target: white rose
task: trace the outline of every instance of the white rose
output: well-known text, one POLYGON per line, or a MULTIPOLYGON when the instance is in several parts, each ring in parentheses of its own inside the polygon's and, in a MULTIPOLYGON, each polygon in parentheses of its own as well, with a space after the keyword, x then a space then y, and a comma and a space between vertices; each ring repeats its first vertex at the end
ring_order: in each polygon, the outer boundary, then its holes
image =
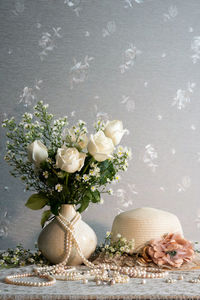
POLYGON ((105 128, 104 132, 106 136, 112 139, 114 145, 116 145, 120 143, 121 139, 126 131, 127 130, 123 130, 123 125, 122 121, 117 120, 113 120, 113 121, 108 122, 105 128))
POLYGON ((69 148, 64 145, 60 148, 58 148, 56 156, 56 167, 60 169, 69 173, 73 173, 77 171, 80 171, 84 164, 85 159, 86 155, 85 153, 81 153, 75 148, 69 148))
POLYGON ((90 138, 90 140, 88 144, 88 151, 95 159, 96 160, 100 162, 104 161, 110 157, 114 150, 114 146, 112 141, 110 138, 106 137, 103 131, 98 131, 95 135, 91 135, 90 138))
POLYGON ((40 141, 39 140, 35 140, 33 143, 29 144, 27 148, 28 152, 28 159, 32 162, 33 162, 38 168, 40 164, 48 158, 48 150, 46 146, 40 141))

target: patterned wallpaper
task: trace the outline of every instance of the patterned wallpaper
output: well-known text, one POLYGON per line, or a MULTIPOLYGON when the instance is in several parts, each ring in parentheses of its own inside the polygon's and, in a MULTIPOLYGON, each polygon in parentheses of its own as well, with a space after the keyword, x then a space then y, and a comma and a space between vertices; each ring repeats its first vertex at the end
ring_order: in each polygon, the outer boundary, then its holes
MULTIPOLYGON (((37 0, 9 0, 0 2, 0 75, 1 87, 0 91, 1 119, 14 115, 17 119, 24 111, 31 112, 32 107, 37 101, 42 99, 50 104, 50 110, 58 116, 67 115, 72 123, 80 119, 86 120, 91 127, 97 116, 106 119, 121 119, 130 133, 123 138, 123 143, 132 148, 133 156, 128 170, 122 177, 120 183, 113 186, 114 195, 105 197, 103 205, 91 205, 87 211, 83 213, 83 218, 95 229, 99 240, 103 239, 106 231, 110 229, 114 216, 123 211, 142 206, 155 207, 170 211, 178 215, 184 228, 185 236, 193 240, 199 240, 200 224, 200 89, 199 79, 200 75, 200 1, 196 0, 37 0)), ((5 132, 1 129, 0 148, 1 167, 0 175, 0 248, 4 249, 22 242, 25 247, 33 247, 39 233, 41 212, 31 211, 24 206, 29 194, 18 179, 12 178, 7 165, 3 160, 5 152, 5 132)))

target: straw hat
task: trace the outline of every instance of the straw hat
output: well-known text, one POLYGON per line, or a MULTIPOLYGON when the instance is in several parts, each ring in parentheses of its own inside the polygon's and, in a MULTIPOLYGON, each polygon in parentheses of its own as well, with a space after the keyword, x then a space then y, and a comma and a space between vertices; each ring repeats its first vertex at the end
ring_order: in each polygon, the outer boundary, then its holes
POLYGON ((112 228, 112 239, 115 240, 117 239, 117 234, 121 234, 121 235, 129 240, 134 238, 135 242, 135 253, 146 243, 152 239, 159 238, 168 233, 180 233, 183 237, 183 231, 179 220, 177 216, 171 213, 161 210, 153 208, 145 207, 141 207, 143 208, 138 208, 128 211, 122 213, 116 216, 113 223, 112 228))

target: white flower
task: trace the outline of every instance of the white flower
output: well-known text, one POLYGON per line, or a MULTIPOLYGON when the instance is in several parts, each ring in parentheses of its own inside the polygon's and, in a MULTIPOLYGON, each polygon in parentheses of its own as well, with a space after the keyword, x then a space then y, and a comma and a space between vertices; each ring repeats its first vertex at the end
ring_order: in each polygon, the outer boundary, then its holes
POLYGON ((48 171, 44 171, 43 174, 43 175, 45 178, 46 180, 48 177, 48 171))
POLYGON ((76 142, 76 140, 78 144, 81 148, 82 149, 87 147, 88 142, 88 138, 86 134, 81 132, 81 133, 79 136, 80 128, 72 128, 68 130, 70 138, 72 142, 76 142))
POLYGON ((114 150, 114 146, 112 141, 110 138, 106 137, 103 131, 98 131, 95 135, 91 135, 90 138, 90 140, 88 144, 88 151, 95 159, 96 160, 100 162, 104 161, 110 157, 114 150))
POLYGON ((119 182, 120 178, 120 175, 115 175, 114 180, 114 182, 119 182))
POLYGON ((109 237, 111 234, 111 232, 109 231, 106 232, 106 237, 109 237))
POLYGON ((94 186, 93 187, 92 185, 91 190, 93 193, 96 189, 96 187, 94 186))
POLYGON ((127 157, 132 158, 132 152, 130 148, 128 148, 127 150, 126 148, 126 153, 127 157))
POLYGON ((84 174, 83 177, 83 179, 85 182, 89 180, 89 176, 86 174, 84 174))
POLYGON ((19 259, 17 258, 19 257, 13 256, 11 259, 12 264, 13 263, 17 263, 19 259))
POLYGON ((99 202, 101 205, 104 203, 104 199, 102 197, 99 202))
POLYGON ((9 254, 10 253, 6 252, 2 254, 2 257, 5 258, 9 256, 9 254))
POLYGON ((81 176, 78 174, 76 174, 76 180, 79 181, 81 180, 81 176))
POLYGON ((59 193, 60 192, 64 189, 63 188, 61 184, 57 184, 55 187, 55 191, 56 189, 59 193))
POLYGON ((28 159, 36 165, 37 167, 48 158, 48 150, 46 146, 40 141, 39 140, 35 140, 33 143, 29 144, 27 148, 28 152, 28 159))
POLYGON ((128 242, 127 241, 127 239, 125 237, 120 240, 124 243, 128 242))
POLYGON ((94 170, 90 170, 89 173, 90 176, 95 176, 95 171, 94 170))
POLYGON ((52 164, 52 159, 51 158, 47 158, 46 161, 47 162, 50 164, 52 164))
POLYGON ((113 195, 113 191, 114 190, 110 189, 108 190, 108 194, 113 195))
POLYGON ((86 125, 86 122, 82 120, 79 120, 78 123, 81 127, 81 125, 86 125))
POLYGON ((104 132, 106 136, 112 139, 114 145, 116 145, 120 143, 121 139, 126 131, 126 130, 123 129, 123 125, 122 121, 117 120, 113 120, 113 121, 108 122, 105 128, 104 132))
POLYGON ((56 167, 60 169, 69 173, 73 173, 82 169, 85 160, 86 154, 84 153, 79 152, 76 148, 69 148, 64 145, 60 148, 58 148, 56 156, 56 167))
POLYGON ((124 153, 123 151, 118 149, 117 153, 118 157, 122 157, 124 153))
POLYGON ((121 234, 119 232, 116 237, 119 239, 121 238, 121 234))

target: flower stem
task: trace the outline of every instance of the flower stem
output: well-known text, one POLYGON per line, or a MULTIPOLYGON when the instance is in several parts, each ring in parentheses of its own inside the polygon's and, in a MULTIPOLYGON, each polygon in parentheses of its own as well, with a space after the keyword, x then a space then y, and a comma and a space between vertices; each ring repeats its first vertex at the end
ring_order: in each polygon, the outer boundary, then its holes
POLYGON ((96 160, 92 157, 89 161, 89 162, 84 169, 82 173, 83 174, 85 174, 88 168, 93 161, 94 161, 96 160))
POLYGON ((69 173, 66 173, 66 177, 65 182, 67 188, 68 186, 69 173))

